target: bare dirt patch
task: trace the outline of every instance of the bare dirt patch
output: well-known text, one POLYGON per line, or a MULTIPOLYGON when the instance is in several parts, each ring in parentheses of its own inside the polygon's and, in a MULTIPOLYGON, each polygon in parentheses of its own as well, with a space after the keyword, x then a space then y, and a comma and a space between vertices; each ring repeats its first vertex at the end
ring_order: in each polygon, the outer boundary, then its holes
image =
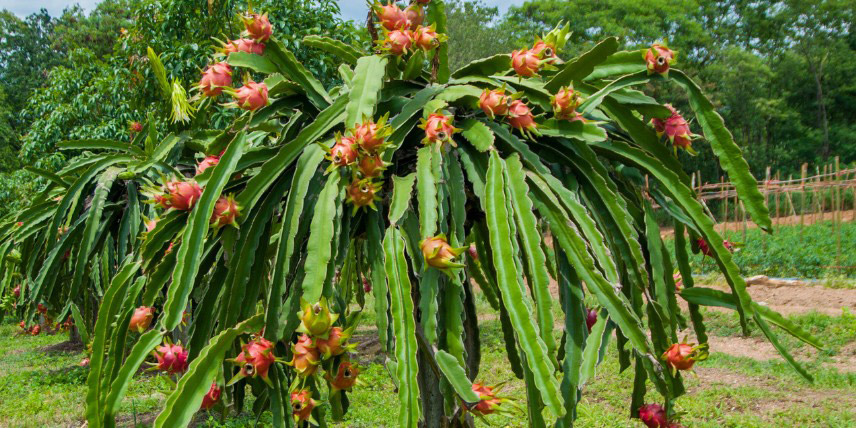
POLYGON ((37 349, 37 351, 47 353, 75 353, 83 351, 83 343, 79 341, 64 341, 59 343, 42 347, 37 349))
MULTIPOLYGON (((842 309, 847 308, 852 312, 856 311, 856 289, 833 289, 820 286, 814 286, 802 284, 789 284, 782 282, 760 282, 748 287, 747 290, 755 302, 762 303, 784 315, 805 313, 813 311, 829 315, 841 315, 842 309)), ((731 292, 727 284, 715 284, 708 287, 731 292)))

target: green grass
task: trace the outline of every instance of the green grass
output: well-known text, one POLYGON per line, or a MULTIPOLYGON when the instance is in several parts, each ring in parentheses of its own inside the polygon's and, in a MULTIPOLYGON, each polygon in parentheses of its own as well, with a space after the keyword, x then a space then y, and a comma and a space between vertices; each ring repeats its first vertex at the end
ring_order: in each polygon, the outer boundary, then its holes
MULTIPOLYGON (((836 260, 838 240, 831 221, 804 226, 802 233, 799 226, 783 226, 777 229, 773 235, 769 235, 756 228, 747 230, 745 241, 741 232, 729 231, 723 238, 736 242, 742 242, 745 246, 734 254, 734 260, 744 276, 761 274, 773 277, 822 278, 838 279, 845 278, 856 278, 856 223, 840 223, 840 258, 836 260), (830 269, 829 266, 848 266, 854 268, 846 269, 830 269)), ((705 258, 700 254, 691 255, 691 264, 697 273, 709 273, 719 271, 711 257, 705 258)), ((668 238, 667 245, 674 258, 674 245, 672 240, 668 238)))
MULTIPOLYGON (((788 318, 823 339, 829 349, 806 363, 817 381, 813 384, 804 381, 781 359, 761 361, 724 354, 714 349, 709 359, 696 365, 699 375, 688 374, 684 377, 688 393, 677 400, 677 409, 683 413, 682 422, 687 427, 775 427, 783 426, 856 427, 852 409, 856 404, 856 374, 840 372, 825 365, 836 353, 856 342, 856 317, 848 313, 836 316, 811 313, 788 318)), ((83 352, 57 352, 44 348, 65 341, 65 336, 15 336, 16 326, 5 322, 0 330, 0 426, 79 426, 83 420, 86 369, 77 367, 83 352)), ((642 427, 638 421, 629 419, 629 397, 632 386, 632 369, 619 374, 614 341, 608 355, 598 368, 596 377, 586 385, 578 411, 578 427, 642 427)), ((344 422, 329 425, 335 427, 397 426, 398 399, 386 370, 377 355, 360 355, 364 369, 361 374, 361 384, 349 396, 352 404, 344 422)), ((488 384, 506 382, 501 395, 517 398, 525 397, 524 383, 514 377, 507 363, 499 321, 486 315, 480 333, 483 348, 479 380, 488 384)), ((161 377, 138 375, 129 390, 120 415, 120 426, 133 426, 135 410, 139 421, 150 421, 162 405, 167 384, 161 377)), ((719 336, 739 335, 739 326, 735 314, 707 310, 705 314, 710 333, 719 336)), ((195 421, 200 426, 231 428, 253 426, 257 418, 248 411, 221 422, 217 414, 199 414, 195 421)), ((491 415, 477 425, 528 427, 526 414, 513 417, 491 415)), ((800 356, 800 343, 782 335, 783 342, 800 356)), ((481 314, 488 315, 493 312, 480 297, 476 302, 481 314)), ((271 416, 267 411, 258 420, 260 426, 270 426, 271 416)), ((648 401, 660 401, 659 396, 649 383, 648 401)), ((371 325, 363 325, 361 334, 375 334, 371 325)), ((253 400, 250 395, 245 409, 252 409, 253 400)), ((757 329, 751 328, 751 336, 759 336, 757 329)))

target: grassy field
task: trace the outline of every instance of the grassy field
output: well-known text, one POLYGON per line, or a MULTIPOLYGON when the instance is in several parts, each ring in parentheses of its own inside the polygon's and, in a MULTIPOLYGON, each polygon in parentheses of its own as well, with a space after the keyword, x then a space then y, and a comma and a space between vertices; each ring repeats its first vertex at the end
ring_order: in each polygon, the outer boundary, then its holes
MULTIPOLYGON (((836 260, 839 239, 834 230, 832 222, 823 222, 805 226, 801 232, 799 226, 784 226, 776 229, 774 234, 769 235, 756 228, 747 230, 745 240, 742 233, 733 229, 723 234, 724 238, 744 245, 734 256, 734 260, 744 276, 761 274, 774 277, 819 278, 856 278, 856 222, 844 223, 840 224, 840 258, 836 260), (830 269, 829 266, 846 266, 850 269, 830 269)), ((706 273, 718 271, 714 261, 699 254, 692 256, 691 262, 697 272, 706 273)), ((668 248, 674 257, 673 241, 667 238, 668 248)))
MULTIPOLYGON (((812 313, 792 315, 788 318, 826 340, 829 349, 814 353, 795 340, 783 339, 816 377, 814 385, 804 381, 776 355, 748 357, 717 351, 715 343, 736 340, 754 341, 760 335, 754 328, 749 339, 738 339, 739 327, 734 313, 706 311, 713 348, 711 358, 696 365, 696 374, 685 376, 688 394, 677 400, 683 423, 689 427, 779 427, 784 426, 817 427, 856 427, 856 371, 834 364, 843 357, 856 357, 856 316, 847 312, 835 316, 812 313)), ((0 326, 0 427, 80 426, 83 420, 86 370, 77 366, 84 353, 78 349, 69 349, 65 336, 16 336, 16 325, 6 322, 0 326)), ((629 394, 632 387, 632 369, 620 374, 613 341, 609 355, 598 369, 597 376, 585 388, 579 411, 579 427, 642 427, 641 423, 628 419, 629 394)), ((357 357, 365 367, 361 375, 364 384, 350 395, 352 405, 344 423, 331 425, 339 427, 362 427, 395 426, 398 407, 392 384, 381 362, 384 358, 365 346, 357 357)), ((504 395, 518 397, 524 396, 522 381, 515 379, 506 361, 499 322, 490 307, 481 301, 479 308, 483 352, 479 380, 489 384, 505 382, 504 395)), ((159 409, 168 385, 162 378, 140 374, 130 389, 120 416, 120 426, 148 426, 159 409)), ((197 426, 228 427, 253 426, 256 416, 245 414, 219 421, 219 415, 200 414, 195 421, 197 426)), ((525 413, 512 418, 492 415, 477 423, 483 426, 527 426, 525 413)), ((370 342, 375 332, 371 325, 360 328, 358 341, 370 342)), ((262 426, 269 424, 270 414, 263 414, 259 421, 262 426)), ((657 393, 649 392, 649 401, 658 401, 657 393)))

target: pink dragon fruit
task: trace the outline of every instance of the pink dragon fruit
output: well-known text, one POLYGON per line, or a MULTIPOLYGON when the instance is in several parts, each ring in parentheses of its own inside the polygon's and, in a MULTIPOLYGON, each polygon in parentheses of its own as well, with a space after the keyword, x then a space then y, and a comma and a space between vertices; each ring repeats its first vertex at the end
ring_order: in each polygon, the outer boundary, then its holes
POLYGON ((89 366, 90 362, 90 359, 88 358, 83 358, 79 363, 78 365, 81 367, 85 367, 89 366))
POLYGON ((21 288, 20 284, 13 289, 13 295, 15 299, 18 299, 20 296, 21 288))
POLYGON ((327 372, 326 379, 330 384, 331 390, 331 394, 335 394, 336 392, 341 390, 350 391, 356 382, 360 371, 358 366, 347 361, 342 361, 338 366, 335 378, 328 373, 327 372))
POLYGON ((371 283, 365 278, 363 278, 363 289, 365 293, 370 293, 372 289, 371 283))
POLYGON ((186 371, 188 366, 188 351, 183 348, 180 344, 167 344, 157 347, 153 353, 158 362, 153 366, 157 370, 166 372, 170 375, 186 371))
POLYGON ((42 314, 45 315, 47 314, 47 308, 44 304, 40 303, 37 306, 37 311, 42 314))
POLYGON ((129 129, 131 133, 138 133, 142 131, 143 127, 143 126, 140 122, 136 121, 132 121, 131 123, 130 121, 129 129))
POLYGON ((200 409, 203 410, 208 410, 212 408, 220 399, 221 393, 221 389, 215 381, 212 384, 209 390, 204 397, 200 409))
POLYGON ((409 29, 414 31, 421 26, 424 21, 425 14, 423 6, 417 3, 409 5, 407 8, 403 9, 409 24, 409 29))
POLYGON ((358 164, 358 168, 363 177, 374 178, 379 177, 386 166, 386 165, 378 154, 362 156, 358 164))
POLYGON ((475 414, 482 416, 504 411, 502 404, 509 399, 497 396, 496 386, 487 386, 477 382, 474 382, 471 387, 474 392, 478 394, 480 401, 469 410, 475 414))
POLYGON ((291 361, 285 364, 292 366, 299 375, 305 377, 314 374, 320 364, 320 357, 318 348, 313 343, 311 339, 307 334, 301 335, 296 344, 292 344, 292 352, 293 356, 291 361))
POLYGON ((409 30, 403 29, 405 30, 394 30, 386 32, 386 37, 382 44, 390 54, 398 56, 408 53, 413 43, 413 33, 409 30))
POLYGON ((268 104, 268 87, 263 83, 257 83, 251 80, 235 91, 235 101, 239 107, 245 110, 252 111, 260 109, 268 104))
POLYGON ((550 43, 548 43, 544 40, 539 38, 530 50, 530 51, 541 59, 552 60, 554 61, 559 59, 557 52, 556 46, 550 43))
POLYGON ((295 421, 298 423, 309 421, 308 422, 313 423, 313 419, 311 413, 318 403, 312 398, 312 392, 307 389, 303 389, 291 393, 290 399, 292 406, 292 414, 295 421))
POLYGON ((373 10, 379 22, 385 29, 389 31, 408 28, 409 24, 407 13, 401 9, 391 1, 386 6, 379 3, 373 5, 373 10))
POLYGON ((455 145, 452 137, 455 132, 461 131, 452 125, 452 118, 441 113, 431 113, 427 119, 423 119, 420 128, 425 129, 425 137, 422 142, 425 144, 431 144, 449 142, 453 145, 455 145))
POLYGON ((445 235, 441 234, 436 236, 423 239, 420 243, 420 249, 424 259, 427 264, 444 272, 448 273, 449 269, 456 268, 462 268, 464 265, 453 260, 468 249, 467 247, 455 248, 449 244, 445 235))
POLYGON ((191 210, 202 194, 202 188, 194 181, 173 181, 166 183, 167 195, 165 196, 168 206, 174 209, 182 211, 187 211, 191 210))
POLYGON ((360 149, 367 153, 372 154, 382 149, 385 143, 385 139, 391 134, 392 129, 387 123, 387 116, 383 116, 377 122, 367 119, 354 127, 353 134, 356 142, 360 149))
POLYGON ((29 334, 33 336, 37 336, 40 334, 41 330, 41 326, 37 324, 37 325, 32 326, 29 331, 29 334))
POLYGON ((472 259, 477 261, 479 257, 478 254, 475 244, 471 244, 468 248, 468 253, 469 255, 472 259))
POLYGON ((694 346, 694 344, 682 343, 674 343, 663 353, 662 357, 673 370, 690 370, 696 361, 702 361, 708 357, 707 345, 705 344, 694 346))
POLYGON ((210 220, 211 225, 217 228, 224 227, 228 225, 234 225, 236 219, 240 214, 240 208, 232 195, 225 197, 221 196, 216 202, 210 220))
POLYGON ((662 44, 655 43, 648 49, 643 52, 643 56, 646 63, 648 74, 657 73, 664 76, 667 76, 670 65, 674 62, 676 52, 671 50, 662 44))
POLYGON ((268 372, 271 366, 277 361, 273 351, 274 347, 273 343, 261 337, 256 337, 247 344, 243 344, 240 353, 233 361, 241 366, 241 370, 229 383, 231 384, 244 377, 259 377, 266 382, 270 382, 268 372))
POLYGON ((337 134, 336 137, 336 144, 330 149, 328 158, 332 163, 333 165, 341 167, 350 165, 357 161, 358 154, 356 148, 355 150, 356 144, 354 137, 344 136, 337 134))
POLYGON ((232 83, 232 71, 229 65, 225 61, 209 65, 203 73, 201 78, 197 86, 205 96, 212 97, 220 95, 224 87, 229 87, 232 83))
POLYGON ((375 201, 379 201, 381 199, 378 193, 382 187, 381 183, 375 182, 370 178, 359 179, 355 178, 347 188, 347 202, 352 203, 354 207, 354 212, 364 207, 369 207, 376 210, 375 201))
POLYGON ((586 325, 589 332, 591 332, 591 330, 594 325, 597 321, 598 317, 598 313, 597 309, 592 308, 588 308, 586 311, 586 325))
POLYGON ((343 330, 342 327, 331 327, 328 337, 325 339, 320 337, 315 339, 315 346, 325 359, 343 354, 345 351, 353 349, 353 346, 344 344, 352 336, 352 329, 343 330))
POLYGON ((196 171, 196 175, 202 174, 206 170, 211 167, 215 166, 219 163, 220 157, 215 155, 208 155, 201 161, 197 164, 196 171))
POLYGON ((509 107, 508 116, 508 120, 511 126, 524 134, 527 134, 531 132, 537 133, 537 124, 534 117, 529 107, 522 100, 514 100, 509 107))
POLYGON ((530 77, 536 75, 540 69, 541 65, 541 60, 534 51, 524 49, 524 50, 514 50, 511 55, 512 67, 519 76, 526 77, 530 77))
POLYGON ((576 110, 582 103, 581 95, 570 86, 560 89, 555 95, 551 97, 551 102, 556 118, 562 120, 574 120, 579 113, 576 110))
POLYGON ((683 285, 682 276, 680 272, 675 272, 673 275, 673 279, 675 283, 675 292, 679 292, 683 289, 683 285))
POLYGON ((668 428, 668 424, 665 409, 658 404, 648 404, 641 407, 638 412, 640 420, 649 428, 668 428))
POLYGON ((430 51, 439 46, 442 42, 446 40, 447 36, 437 33, 433 24, 429 27, 419 27, 413 31, 413 42, 416 47, 426 52, 430 51))
POLYGON ((129 330, 141 333, 148 329, 152 321, 154 313, 154 307, 141 306, 136 308, 129 323, 129 330))
POLYGON ((250 14, 241 18, 250 37, 257 42, 265 42, 272 36, 272 27, 267 14, 250 14))
POLYGON ((265 46, 263 43, 259 43, 251 39, 241 38, 243 39, 237 39, 227 43, 223 46, 222 51, 227 57, 230 53, 237 52, 243 52, 260 55, 264 54, 265 46))
POLYGON ((511 98, 505 94, 505 88, 501 89, 491 90, 485 89, 479 99, 479 107, 491 118, 495 118, 496 115, 503 115, 507 114, 509 106, 511 102, 511 98))

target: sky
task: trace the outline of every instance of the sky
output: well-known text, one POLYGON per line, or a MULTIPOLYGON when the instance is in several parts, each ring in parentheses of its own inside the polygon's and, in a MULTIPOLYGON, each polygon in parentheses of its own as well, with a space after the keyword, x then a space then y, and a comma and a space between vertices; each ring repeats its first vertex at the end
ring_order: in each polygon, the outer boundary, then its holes
MULTIPOLYGON (((87 11, 91 11, 100 0, 0 0, 0 9, 8 9, 17 15, 22 17, 38 11, 41 7, 47 9, 51 16, 58 16, 65 7, 78 3, 87 11)), ((367 10, 365 0, 338 0, 341 8, 343 17, 346 19, 361 20, 365 18, 367 10)), ((523 0, 482 0, 483 3, 492 6, 498 6, 503 13, 509 6, 523 3, 523 0)))

